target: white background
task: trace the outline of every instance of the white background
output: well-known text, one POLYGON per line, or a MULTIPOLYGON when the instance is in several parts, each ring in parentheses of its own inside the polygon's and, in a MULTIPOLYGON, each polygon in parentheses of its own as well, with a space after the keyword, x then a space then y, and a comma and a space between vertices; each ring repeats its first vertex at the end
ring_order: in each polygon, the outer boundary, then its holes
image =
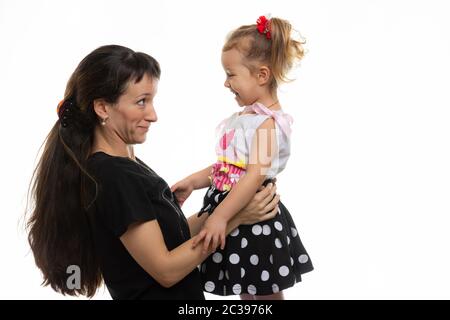
MULTIPOLYGON (((449 215, 450 172, 449 127, 450 37, 449 6, 446 1, 260 1, 36 1, 0 0, 0 134, 2 146, 0 169, 1 206, 0 211, 0 299, 68 299, 40 286, 41 277, 28 248, 21 218, 25 209, 27 189, 40 145, 57 118, 55 109, 64 92, 66 82, 80 60, 99 45, 118 44, 151 54, 161 63, 162 73, 156 105, 159 121, 150 129, 146 144, 137 147, 137 154, 171 184, 214 161, 214 129, 217 123, 237 109, 232 96, 223 86, 224 75, 220 62, 220 53, 226 33, 240 25, 254 23, 259 15, 270 12, 274 16, 288 19, 307 40, 308 53, 299 68, 295 70, 296 81, 281 88, 280 99, 284 109, 294 117, 292 155, 287 168, 279 177, 278 186, 282 199, 293 215, 303 241, 314 263, 315 270, 303 276, 303 282, 285 292, 288 299, 450 299, 449 215)), ((183 208, 187 216, 199 209, 203 195, 202 191, 193 195, 183 208)), ((108 292, 101 288, 95 299, 110 299, 108 292)))

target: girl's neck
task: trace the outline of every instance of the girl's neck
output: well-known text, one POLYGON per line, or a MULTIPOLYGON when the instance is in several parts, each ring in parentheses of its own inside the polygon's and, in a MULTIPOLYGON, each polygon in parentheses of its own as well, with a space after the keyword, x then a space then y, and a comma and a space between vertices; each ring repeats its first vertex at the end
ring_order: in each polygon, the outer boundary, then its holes
MULTIPOLYGON (((258 98, 254 103, 259 103, 263 105, 269 109, 269 110, 276 111, 281 110, 281 104, 279 103, 277 95, 276 94, 274 95, 269 95, 262 97, 258 98)), ((246 112, 242 111, 243 112, 239 112, 238 115, 246 114, 250 112, 246 112)))
POLYGON ((276 94, 270 95, 269 94, 264 96, 263 96, 256 100, 257 103, 260 103, 267 107, 268 109, 273 110, 280 110, 281 108, 278 98, 276 94))

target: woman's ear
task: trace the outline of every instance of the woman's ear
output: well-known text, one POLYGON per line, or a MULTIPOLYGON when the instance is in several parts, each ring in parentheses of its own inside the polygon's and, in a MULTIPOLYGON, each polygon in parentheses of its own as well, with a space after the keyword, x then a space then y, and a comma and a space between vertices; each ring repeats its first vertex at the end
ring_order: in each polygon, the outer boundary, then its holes
POLYGON ((270 69, 266 66, 262 66, 259 68, 258 75, 258 81, 259 85, 266 85, 269 81, 271 77, 271 73, 270 69))
POLYGON ((108 118, 107 108, 107 104, 108 105, 104 99, 95 99, 93 103, 94 110, 98 117, 102 119, 108 118))

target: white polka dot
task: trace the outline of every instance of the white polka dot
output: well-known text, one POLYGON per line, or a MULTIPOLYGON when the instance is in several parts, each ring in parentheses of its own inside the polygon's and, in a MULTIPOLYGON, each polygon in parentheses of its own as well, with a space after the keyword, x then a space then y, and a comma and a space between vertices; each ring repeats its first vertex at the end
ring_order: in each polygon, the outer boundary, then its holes
POLYGON ((291 265, 292 267, 294 263, 294 259, 291 257, 290 256, 291 265))
POLYGON ((276 238, 275 241, 275 246, 278 248, 282 248, 282 244, 279 238, 276 238))
POLYGON ((274 227, 279 231, 282 231, 283 228, 281 223, 277 221, 274 223, 274 227))
POLYGON ((239 263, 240 259, 239 255, 237 254, 231 254, 229 258, 230 263, 235 264, 239 263))
POLYGON ((220 270, 219 276, 219 280, 222 280, 224 278, 224 274, 223 270, 220 270))
POLYGON ((241 293, 241 286, 240 284, 236 284, 232 287, 233 293, 237 295, 241 293))
POLYGON ((284 277, 288 275, 289 273, 289 268, 286 266, 281 266, 279 269, 279 271, 280 275, 284 277))
POLYGON ((298 233, 296 229, 295 228, 291 228, 291 233, 293 238, 294 237, 295 238, 296 237, 298 233))
POLYGON ((228 281, 229 279, 229 274, 227 269, 225 272, 225 277, 228 281))
POLYGON ((287 236, 287 243, 289 246, 291 241, 289 236, 287 236))
POLYGON ((263 227, 263 231, 262 231, 264 235, 270 235, 271 231, 271 229, 269 225, 264 225, 263 227))
POLYGON ((272 287, 273 294, 274 293, 278 293, 279 292, 279 288, 277 284, 273 284, 272 287))
POLYGON ((215 263, 219 263, 222 262, 223 257, 221 253, 216 252, 213 256, 212 258, 215 263))
POLYGON ((236 236, 239 234, 239 228, 237 228, 231 232, 230 235, 231 236, 235 237, 236 236))
POLYGON ((245 269, 243 268, 241 268, 241 277, 242 279, 245 275, 245 269))
POLYGON ((256 265, 259 263, 259 257, 256 255, 252 255, 250 258, 250 260, 251 264, 256 265))
POLYGON ((205 283, 205 290, 209 292, 212 292, 215 288, 215 284, 211 281, 209 281, 205 283))
POLYGON ((247 239, 246 238, 242 238, 241 241, 241 248, 243 248, 247 247, 248 243, 247 239))
POLYGON ((308 257, 306 254, 301 254, 303 255, 300 255, 298 259, 301 264, 302 262, 302 264, 307 262, 309 258, 308 257))
POLYGON ((261 280, 263 281, 267 281, 269 278, 269 272, 265 270, 264 270, 261 275, 261 280))
POLYGON ((206 264, 203 264, 201 268, 202 272, 202 273, 206 273, 206 264))
POLYGON ((273 255, 271 254, 269 259, 271 264, 273 264, 273 255))
POLYGON ((218 203, 219 203, 219 198, 220 194, 219 194, 215 196, 215 202, 218 203))
POLYGON ((256 287, 253 285, 249 285, 247 289, 249 294, 254 295, 255 295, 257 291, 256 292, 256 287))
POLYGON ((261 226, 257 224, 258 225, 254 225, 252 228, 252 233, 255 235, 260 235, 262 231, 262 227, 261 226))

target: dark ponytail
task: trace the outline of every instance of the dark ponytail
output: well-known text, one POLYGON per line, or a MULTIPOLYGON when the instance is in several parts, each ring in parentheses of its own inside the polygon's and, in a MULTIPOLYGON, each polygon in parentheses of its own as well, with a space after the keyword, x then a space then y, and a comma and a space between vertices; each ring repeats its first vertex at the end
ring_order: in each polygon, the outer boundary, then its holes
POLYGON ((100 124, 93 107, 94 100, 101 99, 114 104, 125 91, 130 81, 139 82, 145 74, 152 78, 160 79, 160 68, 158 62, 147 54, 136 52, 121 46, 112 45, 101 47, 93 51, 80 62, 67 84, 63 106, 58 119, 45 140, 43 153, 33 174, 31 185, 31 198, 33 205, 27 225, 29 243, 35 259, 36 264, 43 274, 43 285, 50 285, 54 290, 63 294, 93 296, 103 281, 96 252, 92 229, 93 222, 88 213, 89 208, 96 196, 96 183, 86 170, 86 163, 91 151, 95 127, 100 124), (74 265, 80 269, 80 286, 68 286, 67 280, 71 276, 67 269, 74 265))

